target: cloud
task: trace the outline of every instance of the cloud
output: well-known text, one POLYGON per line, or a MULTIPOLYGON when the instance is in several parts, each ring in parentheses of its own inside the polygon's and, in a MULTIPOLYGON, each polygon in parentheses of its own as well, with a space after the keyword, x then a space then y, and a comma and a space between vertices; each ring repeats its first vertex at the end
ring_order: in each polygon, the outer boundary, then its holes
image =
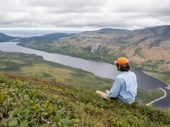
POLYGON ((147 27, 162 25, 170 25, 170 1, 166 0, 162 1, 163 0, 68 0, 15 0, 9 1, 11 0, 0 0, 1 4, 0 5, 0 10, 1 8, 0 15, 1 18, 0 23, 0 28, 37 28, 58 29, 62 28, 67 29, 86 29, 84 28, 93 29, 103 28, 105 27, 120 28, 133 29, 147 27))

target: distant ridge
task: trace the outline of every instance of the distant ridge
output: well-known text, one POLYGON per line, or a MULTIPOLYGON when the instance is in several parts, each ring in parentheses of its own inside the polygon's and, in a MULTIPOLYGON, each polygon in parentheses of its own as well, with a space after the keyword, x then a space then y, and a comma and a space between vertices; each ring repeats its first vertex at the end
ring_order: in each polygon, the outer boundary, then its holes
POLYGON ((3 34, 4 33, 0 33, 0 42, 6 42, 16 38, 17 37, 13 37, 3 34))
POLYGON ((99 30, 98 30, 95 32, 102 34, 111 34, 115 33, 120 34, 126 34, 130 32, 130 30, 122 29, 116 29, 108 28, 104 28, 99 30))
POLYGON ((164 25, 162 26, 148 27, 143 29, 133 30, 132 33, 135 32, 145 34, 162 35, 160 36, 170 35, 170 25, 164 25))
POLYGON ((74 35, 73 33, 69 34, 70 33, 51 33, 53 34, 48 34, 40 36, 41 37, 49 39, 58 39, 62 37, 66 37, 74 35))
POLYGON ((37 36, 24 38, 20 38, 19 42, 29 42, 27 43, 32 42, 39 42, 37 43, 42 42, 43 42, 43 43, 47 41, 50 43, 52 43, 57 40, 63 37, 68 37, 73 35, 75 34, 61 33, 53 33, 44 35, 41 36, 37 36))

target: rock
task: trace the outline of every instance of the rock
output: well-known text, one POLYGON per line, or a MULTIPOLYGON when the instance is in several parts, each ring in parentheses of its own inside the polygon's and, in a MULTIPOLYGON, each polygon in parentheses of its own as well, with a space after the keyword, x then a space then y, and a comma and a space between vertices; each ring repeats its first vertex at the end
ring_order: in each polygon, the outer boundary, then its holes
POLYGON ((92 45, 91 50, 92 53, 99 51, 102 51, 105 46, 103 46, 105 45, 100 43, 96 43, 92 45))

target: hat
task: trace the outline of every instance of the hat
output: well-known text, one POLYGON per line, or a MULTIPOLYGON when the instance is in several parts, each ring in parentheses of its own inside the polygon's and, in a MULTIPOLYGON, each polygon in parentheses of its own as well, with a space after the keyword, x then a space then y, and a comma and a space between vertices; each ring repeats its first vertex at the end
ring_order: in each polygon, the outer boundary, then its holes
POLYGON ((122 66, 123 66, 127 63, 129 63, 129 60, 128 59, 124 57, 121 57, 117 59, 114 63, 114 64, 118 64, 122 66))

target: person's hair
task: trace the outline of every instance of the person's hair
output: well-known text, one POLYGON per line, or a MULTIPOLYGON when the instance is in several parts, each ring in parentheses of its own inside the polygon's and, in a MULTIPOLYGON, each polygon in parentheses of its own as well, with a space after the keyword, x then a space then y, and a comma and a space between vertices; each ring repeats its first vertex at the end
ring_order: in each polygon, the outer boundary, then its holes
POLYGON ((119 68, 119 71, 126 72, 128 72, 130 70, 130 66, 129 63, 127 63, 123 66, 119 65, 120 64, 116 64, 117 66, 117 68, 119 68), (118 67, 120 66, 120 68, 118 67))

